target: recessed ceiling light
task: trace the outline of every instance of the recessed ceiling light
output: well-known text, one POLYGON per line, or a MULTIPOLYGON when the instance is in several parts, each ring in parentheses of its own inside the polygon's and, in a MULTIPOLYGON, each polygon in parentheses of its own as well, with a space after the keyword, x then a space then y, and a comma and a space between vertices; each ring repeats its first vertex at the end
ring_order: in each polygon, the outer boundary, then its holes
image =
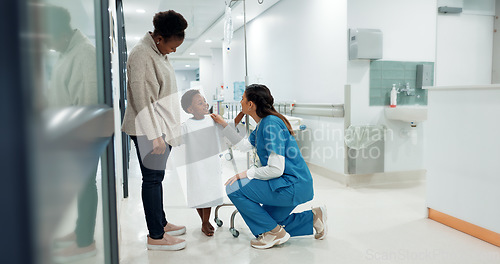
POLYGON ((209 39, 208 39, 204 41, 207 43, 211 43, 213 41, 209 39))
POLYGON ((244 16, 243 15, 239 15, 235 17, 238 19, 244 19, 244 16))
POLYGON ((147 12, 143 9, 137 9, 136 12, 139 13, 144 13, 147 12))
POLYGON ((196 53, 192 52, 193 53, 189 53, 189 55, 196 55, 196 53))
POLYGON ((140 40, 142 38, 138 37, 134 37, 135 40, 140 40))
POLYGON ((188 64, 186 65, 184 66, 186 67, 190 67, 192 66, 188 64))

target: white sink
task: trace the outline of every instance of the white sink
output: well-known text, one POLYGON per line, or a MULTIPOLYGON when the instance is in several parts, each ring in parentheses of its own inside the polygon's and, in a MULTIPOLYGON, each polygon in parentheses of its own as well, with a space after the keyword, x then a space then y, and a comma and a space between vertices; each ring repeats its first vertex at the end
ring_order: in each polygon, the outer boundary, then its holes
POLYGON ((427 106, 398 106, 394 108, 388 107, 385 108, 385 115, 387 119, 398 120, 408 122, 421 122, 427 120, 427 106))

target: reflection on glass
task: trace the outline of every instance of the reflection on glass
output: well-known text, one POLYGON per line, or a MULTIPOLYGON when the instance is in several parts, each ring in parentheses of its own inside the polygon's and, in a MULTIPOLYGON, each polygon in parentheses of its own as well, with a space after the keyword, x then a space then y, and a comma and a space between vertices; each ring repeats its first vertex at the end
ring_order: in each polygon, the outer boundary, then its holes
MULTIPOLYGON (((86 34, 76 27, 76 25, 94 25, 94 21, 86 19, 94 15, 82 16, 82 11, 93 12, 93 1, 49 1, 40 5, 41 25, 43 40, 42 46, 45 50, 45 55, 43 63, 46 81, 44 85, 43 99, 39 98, 46 105, 44 122, 48 132, 54 127, 57 132, 73 123, 75 118, 81 118, 81 113, 86 110, 81 107, 99 104, 99 92, 97 83, 96 60, 96 51, 95 46, 86 34), (78 21, 72 21, 72 17, 77 17, 78 21)), ((86 146, 78 147, 82 142, 76 142, 72 145, 72 140, 65 141, 67 137, 61 131, 59 139, 54 135, 55 140, 48 142, 59 142, 61 146, 53 147, 57 150, 46 150, 56 158, 48 158, 48 162, 61 163, 50 165, 58 169, 46 170, 51 173, 61 174, 72 181, 53 184, 59 188, 67 188, 74 193, 55 190, 56 196, 52 198, 69 201, 57 203, 57 208, 53 210, 61 213, 57 219, 57 228, 53 229, 50 234, 52 238, 51 245, 45 249, 50 256, 50 262, 57 263, 65 263, 77 261, 81 263, 104 263, 102 227, 96 235, 96 223, 102 224, 102 216, 96 222, 99 201, 96 180, 98 168, 98 155, 93 156, 86 154, 86 146)), ((47 143, 48 148, 57 144, 47 143)), ((51 208, 44 204, 42 208, 51 208)), ((88 135, 90 141, 93 135, 88 135)))
POLYGON ((46 16, 50 18, 47 24, 47 39, 46 44, 49 49, 60 54, 58 59, 51 71, 50 84, 48 88, 47 98, 50 106, 54 107, 75 106, 98 104, 97 88, 96 65, 96 57, 95 48, 87 37, 78 29, 72 29, 70 25, 71 18, 69 13, 65 8, 54 6, 46 6, 46 16))

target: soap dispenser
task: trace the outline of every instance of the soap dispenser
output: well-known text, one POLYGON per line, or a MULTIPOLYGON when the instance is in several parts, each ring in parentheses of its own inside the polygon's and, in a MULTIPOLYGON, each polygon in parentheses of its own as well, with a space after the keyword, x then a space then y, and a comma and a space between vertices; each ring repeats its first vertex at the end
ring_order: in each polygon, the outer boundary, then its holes
POLYGON ((396 108, 397 102, 397 93, 398 93, 396 89, 396 84, 393 84, 393 85, 390 95, 390 107, 394 108, 395 106, 396 108))

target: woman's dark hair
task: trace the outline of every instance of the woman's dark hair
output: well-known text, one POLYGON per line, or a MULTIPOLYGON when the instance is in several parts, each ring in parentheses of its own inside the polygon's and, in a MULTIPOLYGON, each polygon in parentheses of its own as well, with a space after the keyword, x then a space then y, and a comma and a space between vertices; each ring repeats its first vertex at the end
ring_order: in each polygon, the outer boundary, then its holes
POLYGON ((291 135, 295 134, 293 131, 289 122, 284 116, 276 111, 273 105, 274 103, 274 99, 271 94, 270 90, 264 85, 258 84, 253 84, 246 87, 245 92, 246 97, 247 101, 251 101, 256 104, 257 107, 256 112, 259 117, 263 118, 269 115, 274 115, 280 118, 284 122, 288 129, 291 135))
POLYGON ((188 112, 188 110, 187 109, 191 106, 193 98, 196 94, 200 94, 199 90, 193 89, 191 89, 184 93, 181 99, 181 105, 183 109, 187 114, 188 112))
POLYGON ((172 10, 156 13, 153 19, 154 31, 154 35, 158 35, 163 37, 166 41, 171 38, 174 37, 178 39, 184 39, 185 35, 185 29, 187 28, 188 24, 184 17, 179 13, 172 10))

